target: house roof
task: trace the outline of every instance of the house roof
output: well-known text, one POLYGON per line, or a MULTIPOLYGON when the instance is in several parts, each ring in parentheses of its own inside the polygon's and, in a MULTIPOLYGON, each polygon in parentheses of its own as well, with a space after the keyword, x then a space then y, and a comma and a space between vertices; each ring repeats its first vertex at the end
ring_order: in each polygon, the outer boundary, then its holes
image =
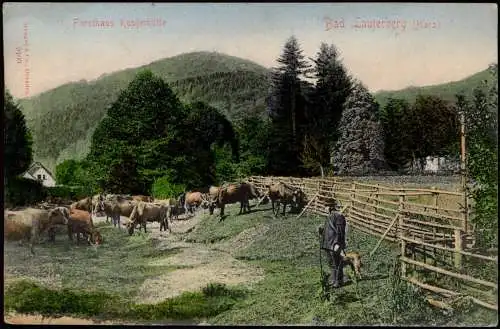
POLYGON ((26 172, 33 176, 37 169, 42 168, 52 177, 53 177, 52 173, 45 167, 39 162, 34 162, 28 169, 26 172))

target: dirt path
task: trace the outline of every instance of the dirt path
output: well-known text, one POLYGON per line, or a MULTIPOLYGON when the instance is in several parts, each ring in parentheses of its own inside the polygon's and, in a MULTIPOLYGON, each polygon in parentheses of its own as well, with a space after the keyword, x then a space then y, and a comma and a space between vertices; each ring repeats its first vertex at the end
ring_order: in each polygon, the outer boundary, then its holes
POLYGON ((146 280, 141 287, 136 297, 136 302, 145 303, 156 303, 170 297, 181 294, 186 291, 194 291, 214 282, 230 285, 258 282, 265 275, 262 269, 250 266, 232 257, 226 248, 221 248, 216 243, 212 246, 184 241, 183 237, 198 225, 202 216, 198 215, 187 220, 174 221, 172 228, 172 234, 161 232, 152 224, 151 237, 159 242, 156 248, 160 250, 176 249, 181 248, 182 252, 173 256, 151 262, 150 266, 174 265, 180 267, 184 267, 155 278, 146 280))
POLYGON ((12 312, 4 315, 4 322, 11 324, 46 324, 55 325, 53 324, 62 325, 132 325, 207 325, 207 323, 195 323, 186 321, 168 322, 155 321, 143 322, 134 322, 114 320, 112 321, 101 321, 94 319, 89 319, 70 317, 65 317, 67 316, 57 318, 51 317, 44 317, 40 315, 19 314, 12 312))

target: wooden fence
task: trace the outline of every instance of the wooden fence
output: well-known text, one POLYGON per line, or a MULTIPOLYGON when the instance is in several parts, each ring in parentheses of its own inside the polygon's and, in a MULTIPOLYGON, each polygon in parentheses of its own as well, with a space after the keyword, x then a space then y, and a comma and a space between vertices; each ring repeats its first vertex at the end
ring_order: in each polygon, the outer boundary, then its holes
MULTIPOLYGON (((305 194, 307 199, 306 211, 326 215, 326 207, 335 199, 341 204, 342 210, 351 225, 360 231, 378 236, 380 241, 385 240, 399 243, 401 248, 401 276, 407 281, 433 293, 448 297, 458 297, 467 296, 475 303, 491 309, 498 310, 498 258, 471 251, 474 244, 473 230, 468 219, 468 209, 461 207, 465 198, 463 193, 436 189, 408 188, 398 188, 357 182, 344 178, 307 178, 251 176, 247 180, 256 186, 261 191, 267 191, 266 185, 282 182, 291 186, 300 188, 305 194)), ((436 303, 443 307, 444 303, 436 303)))

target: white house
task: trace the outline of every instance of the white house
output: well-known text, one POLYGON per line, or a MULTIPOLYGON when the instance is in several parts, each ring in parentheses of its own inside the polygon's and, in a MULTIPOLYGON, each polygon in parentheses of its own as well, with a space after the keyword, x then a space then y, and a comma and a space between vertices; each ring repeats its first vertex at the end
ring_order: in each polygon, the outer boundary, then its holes
POLYGON ((55 179, 49 170, 43 166, 40 162, 34 162, 29 168, 22 176, 22 177, 35 180, 40 180, 42 183, 42 185, 48 187, 52 187, 56 185, 56 183, 55 179))

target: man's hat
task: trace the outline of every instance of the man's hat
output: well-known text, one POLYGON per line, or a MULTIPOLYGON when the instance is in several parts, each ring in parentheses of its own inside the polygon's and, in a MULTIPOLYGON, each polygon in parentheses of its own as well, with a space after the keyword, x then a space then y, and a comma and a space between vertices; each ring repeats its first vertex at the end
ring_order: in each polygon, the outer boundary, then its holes
POLYGON ((329 213, 333 211, 338 211, 340 210, 340 206, 339 202, 336 201, 338 200, 333 199, 331 203, 326 207, 326 211, 329 213))

